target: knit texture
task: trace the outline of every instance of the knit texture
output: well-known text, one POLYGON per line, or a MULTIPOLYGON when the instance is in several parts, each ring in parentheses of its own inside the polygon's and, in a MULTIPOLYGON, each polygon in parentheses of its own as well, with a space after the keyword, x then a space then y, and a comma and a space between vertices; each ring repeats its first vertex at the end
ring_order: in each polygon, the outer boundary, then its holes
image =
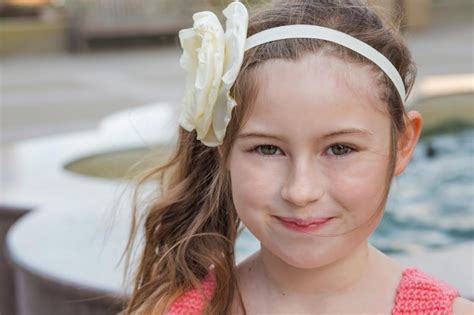
MULTIPOLYGON (((391 315, 451 315, 453 300, 459 296, 459 292, 445 283, 430 276, 415 268, 406 268, 403 273, 395 297, 395 305, 391 315)), ((207 304, 214 294, 215 284, 215 280, 210 273, 202 282, 204 296, 196 289, 189 290, 177 299, 173 303, 168 311, 167 315, 201 315, 207 304)))
POLYGON ((452 310, 453 300, 459 296, 459 292, 445 283, 426 274, 415 268, 406 268, 404 272, 398 288, 395 300, 395 306, 391 315, 448 315, 452 314, 452 310))
POLYGON ((172 304, 167 313, 167 315, 201 315, 214 293, 215 285, 215 280, 212 273, 208 273, 210 274, 203 280, 202 285, 202 293, 197 289, 192 289, 187 291, 182 295, 177 298, 172 304))

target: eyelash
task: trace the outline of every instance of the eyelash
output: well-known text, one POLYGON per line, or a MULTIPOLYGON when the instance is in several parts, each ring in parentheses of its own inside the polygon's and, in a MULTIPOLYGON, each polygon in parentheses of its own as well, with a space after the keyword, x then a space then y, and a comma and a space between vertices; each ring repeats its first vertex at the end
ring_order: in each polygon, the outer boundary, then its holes
MULTIPOLYGON (((333 154, 334 158, 339 159, 356 152, 356 150, 352 147, 345 144, 339 143, 335 143, 337 144, 330 145, 325 151, 325 152, 329 149, 340 145, 350 150, 349 151, 349 152, 344 154, 338 155, 333 154)), ((277 154, 264 154, 259 151, 262 147, 273 147, 281 151, 281 149, 277 146, 269 144, 263 144, 261 145, 257 145, 251 149, 251 153, 252 152, 256 153, 264 157, 271 157, 275 155, 277 154)))

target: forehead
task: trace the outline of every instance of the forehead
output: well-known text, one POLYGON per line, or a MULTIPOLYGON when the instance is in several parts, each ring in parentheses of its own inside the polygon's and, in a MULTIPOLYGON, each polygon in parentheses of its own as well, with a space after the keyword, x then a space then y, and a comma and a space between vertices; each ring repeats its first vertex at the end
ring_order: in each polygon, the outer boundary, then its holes
POLYGON ((379 97, 379 87, 375 79, 376 75, 370 66, 350 63, 333 56, 311 54, 296 60, 273 59, 262 64, 258 70, 257 93, 249 119, 243 129, 254 126, 274 126, 282 129, 287 125, 299 126, 309 130, 309 126, 325 129, 357 125, 366 129, 375 129, 386 126, 389 122, 387 106, 379 97))

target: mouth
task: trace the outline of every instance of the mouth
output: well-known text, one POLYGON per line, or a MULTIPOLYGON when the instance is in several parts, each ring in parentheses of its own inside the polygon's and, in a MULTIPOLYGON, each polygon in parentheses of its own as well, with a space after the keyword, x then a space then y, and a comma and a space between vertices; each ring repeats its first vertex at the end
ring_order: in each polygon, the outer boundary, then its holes
POLYGON ((312 232, 322 228, 328 224, 334 217, 319 218, 303 219, 291 218, 274 216, 282 225, 289 229, 293 231, 304 232, 312 232))

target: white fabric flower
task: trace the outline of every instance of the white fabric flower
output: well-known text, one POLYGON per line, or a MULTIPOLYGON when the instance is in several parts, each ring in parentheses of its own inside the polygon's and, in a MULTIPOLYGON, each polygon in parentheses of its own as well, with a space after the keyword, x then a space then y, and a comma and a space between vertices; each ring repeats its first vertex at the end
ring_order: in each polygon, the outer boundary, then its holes
POLYGON ((241 2, 233 2, 222 12, 226 18, 226 29, 225 33, 216 15, 209 11, 199 12, 193 15, 194 24, 192 28, 180 30, 179 36, 183 53, 180 59, 180 66, 186 70, 187 74, 185 94, 179 118, 179 124, 188 131, 196 130, 198 139, 204 144, 210 146, 216 146, 222 143, 226 129, 231 117, 231 112, 236 103, 229 95, 229 91, 238 75, 243 59, 248 22, 248 11, 241 2))

